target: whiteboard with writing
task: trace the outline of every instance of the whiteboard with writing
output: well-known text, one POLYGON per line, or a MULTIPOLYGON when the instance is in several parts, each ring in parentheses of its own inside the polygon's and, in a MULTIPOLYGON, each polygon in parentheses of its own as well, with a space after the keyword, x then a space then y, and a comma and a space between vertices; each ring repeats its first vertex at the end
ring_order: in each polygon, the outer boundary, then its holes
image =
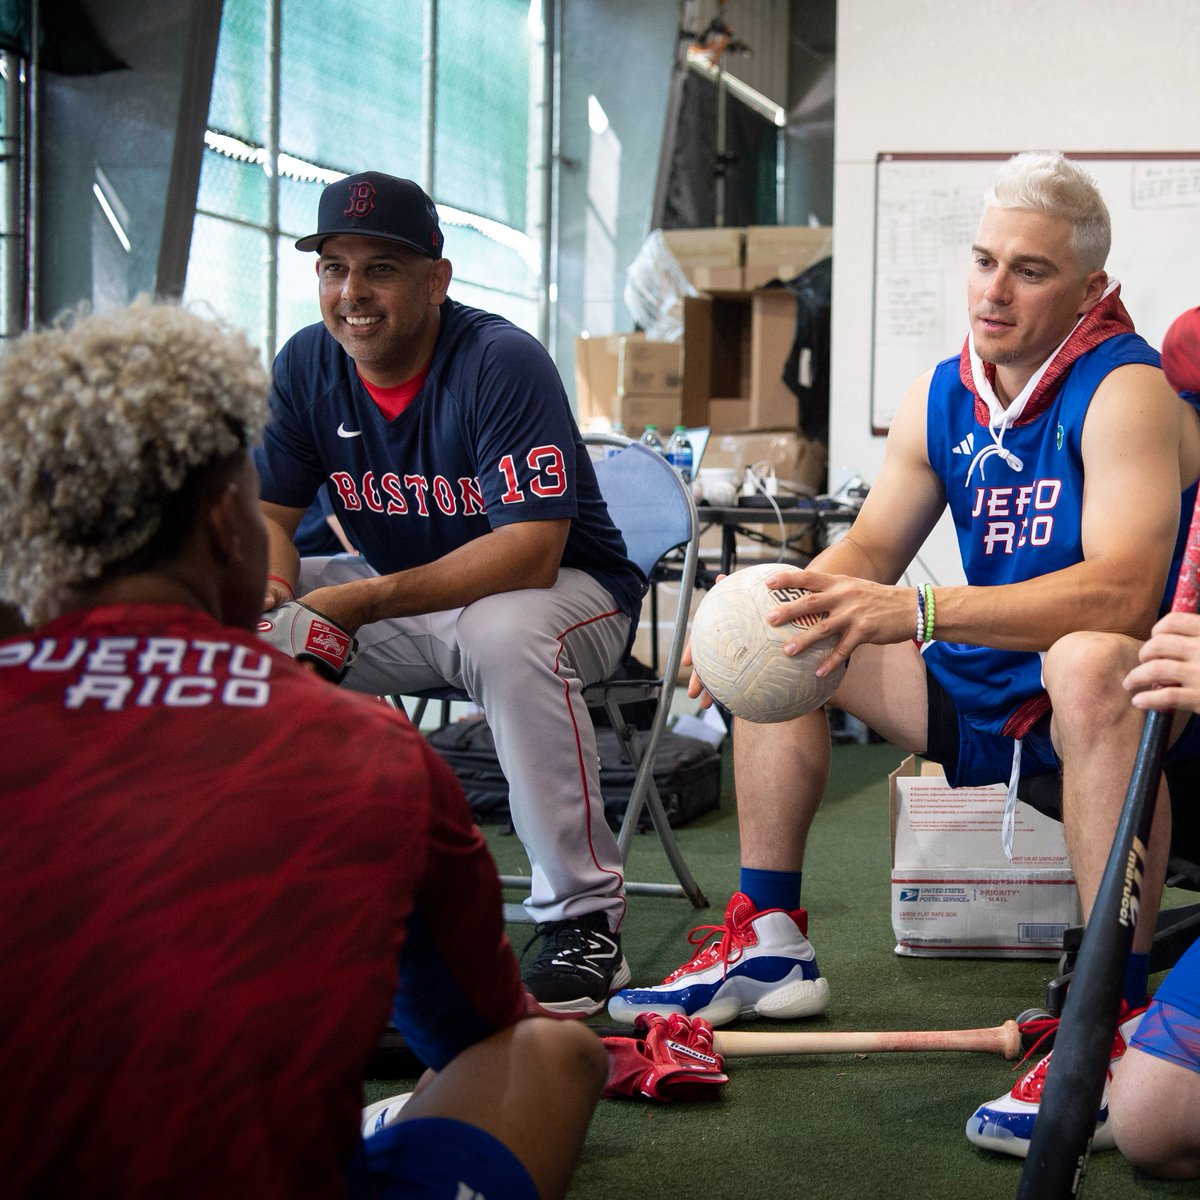
MULTIPOLYGON (((1003 154, 929 156, 882 154, 877 158, 871 412, 873 433, 886 433, 906 386, 943 358, 959 352, 967 334, 966 276, 985 196, 1003 154)), ((1113 239, 1107 269, 1122 284, 1121 295, 1139 333, 1157 349, 1170 323, 1185 309, 1200 305, 1200 154, 1093 155, 1068 153, 1095 178, 1111 214, 1113 239)))

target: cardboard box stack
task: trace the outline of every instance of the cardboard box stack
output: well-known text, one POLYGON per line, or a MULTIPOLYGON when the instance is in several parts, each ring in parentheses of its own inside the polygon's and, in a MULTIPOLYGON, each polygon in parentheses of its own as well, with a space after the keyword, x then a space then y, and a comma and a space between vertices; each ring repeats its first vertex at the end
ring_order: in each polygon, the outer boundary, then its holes
POLYGON ((791 279, 832 252, 832 230, 828 227, 755 226, 663 231, 663 241, 700 295, 684 297, 681 360, 663 343, 633 341, 635 334, 580 338, 576 344, 577 404, 582 425, 602 428, 620 420, 627 433, 637 436, 648 421, 667 428, 678 421, 690 426, 707 425, 717 434, 780 428, 800 431, 797 398, 781 377, 795 335, 796 313, 794 296, 780 288, 762 289, 772 279, 791 279))
POLYGON ((610 429, 619 421, 627 436, 638 438, 648 423, 668 432, 680 421, 683 344, 651 341, 638 334, 621 334, 602 337, 582 337, 576 340, 576 384, 578 416, 582 428, 610 429))
POLYGON ((744 290, 743 263, 744 231, 740 228, 704 228, 683 230, 668 230, 663 232, 663 240, 667 248, 679 264, 690 283, 700 292, 725 291, 739 292, 744 290))
POLYGON ((890 777, 892 856, 892 919, 897 955, 947 957, 1058 958, 1065 928, 1083 923, 1079 900, 1060 824, 1018 802, 1012 862, 1004 856, 1001 833, 1006 785, 950 789, 940 767, 908 757, 890 777))
MULTIPOLYGON (((796 332, 796 300, 786 289, 762 287, 773 279, 789 280, 832 253, 832 230, 827 227, 756 227, 664 230, 663 242, 699 294, 682 299, 683 335, 681 343, 653 342, 633 332, 576 339, 577 412, 583 429, 609 430, 619 421, 627 436, 639 437, 649 422, 666 434, 676 423, 712 428, 701 469, 701 484, 708 470, 740 484, 749 466, 769 466, 781 490, 813 494, 826 490, 826 446, 807 437, 799 426, 798 398, 783 381, 783 372, 796 332)), ((777 551, 757 540, 738 537, 739 563, 777 551)), ((644 661, 650 661, 647 639, 651 618, 647 604, 635 653, 644 661)), ((715 527, 705 534, 700 547, 707 558, 719 554, 721 534, 715 527)), ((660 631, 668 627, 670 598, 663 596, 660 631)))

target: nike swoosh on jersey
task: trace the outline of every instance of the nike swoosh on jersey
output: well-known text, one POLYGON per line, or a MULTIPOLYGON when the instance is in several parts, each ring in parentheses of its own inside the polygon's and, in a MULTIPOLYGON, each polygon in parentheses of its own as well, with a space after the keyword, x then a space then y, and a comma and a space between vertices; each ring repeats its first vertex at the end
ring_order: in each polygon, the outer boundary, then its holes
POLYGON ((361 436, 361 431, 351 431, 346 429, 343 422, 338 424, 337 435, 342 438, 352 438, 361 436))

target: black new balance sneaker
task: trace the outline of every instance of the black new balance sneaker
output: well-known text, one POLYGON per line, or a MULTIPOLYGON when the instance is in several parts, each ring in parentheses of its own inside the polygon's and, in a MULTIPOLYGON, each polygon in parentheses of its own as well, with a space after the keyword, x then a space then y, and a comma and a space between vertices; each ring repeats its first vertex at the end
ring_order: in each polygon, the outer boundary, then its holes
POLYGON ((525 950, 540 936, 543 940, 536 958, 523 972, 523 982, 543 1009, 553 1012, 591 1016, 600 1010, 612 991, 627 984, 631 978, 628 966, 621 952, 620 935, 609 930, 607 920, 602 912, 538 925, 525 950))

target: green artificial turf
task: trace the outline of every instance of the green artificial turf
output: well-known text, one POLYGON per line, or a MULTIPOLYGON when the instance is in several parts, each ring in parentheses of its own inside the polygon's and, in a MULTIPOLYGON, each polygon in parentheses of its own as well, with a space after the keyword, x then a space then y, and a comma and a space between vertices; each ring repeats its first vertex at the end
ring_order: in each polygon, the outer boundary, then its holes
MULTIPOLYGON (((838 1197, 995 1198, 1015 1196, 1021 1160, 979 1150, 966 1141, 963 1125, 978 1104, 1006 1092, 1017 1079, 1014 1065, 997 1056, 961 1053, 846 1054, 734 1059, 726 1065, 731 1079, 715 1102, 667 1105, 602 1100, 569 1196, 576 1200, 794 1197, 811 1200, 838 1197)), ((1052 961, 897 958, 891 929, 887 777, 904 755, 889 745, 852 745, 835 747, 831 784, 810 838, 803 888, 814 948, 831 988, 831 1004, 822 1018, 769 1024, 772 1029, 929 1029, 993 1026, 1043 1002, 1045 985, 1056 970, 1052 961)), ((700 912, 679 899, 631 897, 622 939, 635 984, 656 982, 691 955, 686 935, 696 925, 721 922, 725 900, 738 882, 735 800, 727 766, 721 809, 678 831, 683 853, 711 903, 700 912)), ((1200 1184, 1168 1184, 1148 1178, 1111 1151, 1091 1157, 1081 1194, 1087 1200, 1115 1200, 1142 1196, 1200 1197, 1200 1184)), ((674 879, 652 833, 638 836, 629 863, 628 878, 670 882, 674 879)), ((486 831, 502 873, 527 869, 520 843, 497 826, 486 831)), ((368 1100, 412 1087, 412 1079, 368 1083, 368 1100)), ((528 925, 511 925, 509 935, 519 952, 532 932, 528 925)), ((739 1028, 763 1028, 763 1022, 744 1022, 739 1028)))

